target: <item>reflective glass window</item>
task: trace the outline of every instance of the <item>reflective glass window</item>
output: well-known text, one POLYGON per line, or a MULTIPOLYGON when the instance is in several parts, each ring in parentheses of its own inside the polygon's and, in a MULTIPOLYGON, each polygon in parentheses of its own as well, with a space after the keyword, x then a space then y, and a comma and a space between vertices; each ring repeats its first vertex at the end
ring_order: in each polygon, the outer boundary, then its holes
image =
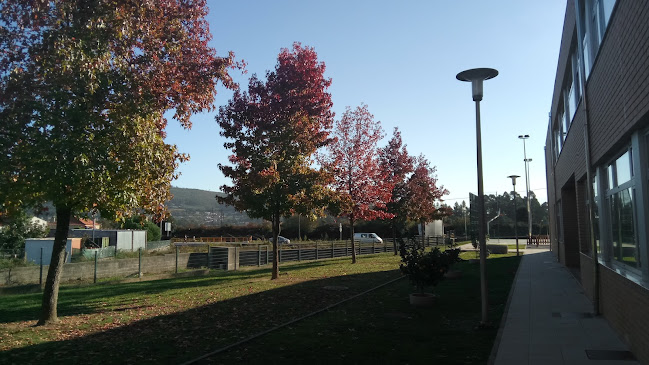
POLYGON ((616 178, 617 186, 622 184, 631 180, 633 174, 632 169, 632 161, 631 157, 632 153, 632 150, 628 150, 625 154, 618 158, 615 163, 616 173, 616 178))
POLYGON ((611 218, 611 235, 613 247, 613 257, 615 260, 636 268, 640 267, 640 262, 638 254, 638 249, 635 234, 633 193, 632 188, 628 188, 611 195, 609 199, 611 218))

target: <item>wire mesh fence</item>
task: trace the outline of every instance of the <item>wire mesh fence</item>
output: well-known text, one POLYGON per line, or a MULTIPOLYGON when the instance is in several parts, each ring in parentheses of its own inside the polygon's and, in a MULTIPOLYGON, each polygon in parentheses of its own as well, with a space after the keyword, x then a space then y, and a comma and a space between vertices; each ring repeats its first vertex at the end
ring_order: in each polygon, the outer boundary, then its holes
MULTIPOLYGON (((147 246, 148 250, 121 251, 112 246, 104 248, 72 250, 72 263, 65 262, 62 281, 97 281, 103 278, 117 278, 140 277, 144 275, 171 273, 203 269, 236 270, 240 267, 263 266, 273 262, 274 255, 272 245, 266 241, 254 242, 219 243, 199 242, 181 242, 173 243, 161 241, 147 246)), ((328 259, 353 255, 351 241, 310 241, 280 245, 278 252, 278 262, 288 262, 328 259)), ((24 264, 24 253, 22 258, 16 253, 4 250, 0 252, 0 285, 12 285, 43 283, 43 272, 47 273, 48 261, 29 265, 24 264)), ((394 253, 398 246, 389 238, 380 243, 367 243, 355 242, 354 249, 357 255, 368 255, 382 253, 394 253)), ((442 245, 446 242, 442 237, 428 237, 423 240, 425 246, 442 245)), ((416 239, 411 242, 422 243, 421 239, 416 239)))

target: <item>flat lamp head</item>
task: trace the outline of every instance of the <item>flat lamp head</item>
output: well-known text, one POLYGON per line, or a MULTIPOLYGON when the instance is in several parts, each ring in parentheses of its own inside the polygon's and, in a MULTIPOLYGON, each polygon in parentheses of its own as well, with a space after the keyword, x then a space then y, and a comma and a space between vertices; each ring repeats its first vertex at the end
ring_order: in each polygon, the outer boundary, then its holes
POLYGON ((521 177, 517 175, 509 175, 511 176, 507 176, 512 179, 512 183, 514 187, 516 184, 516 178, 521 177))
POLYGON ((472 95, 474 101, 478 101, 482 100, 483 94, 483 81, 496 77, 498 75, 498 71, 494 69, 488 68, 477 68, 463 71, 457 74, 456 78, 461 81, 468 81, 472 83, 472 95))

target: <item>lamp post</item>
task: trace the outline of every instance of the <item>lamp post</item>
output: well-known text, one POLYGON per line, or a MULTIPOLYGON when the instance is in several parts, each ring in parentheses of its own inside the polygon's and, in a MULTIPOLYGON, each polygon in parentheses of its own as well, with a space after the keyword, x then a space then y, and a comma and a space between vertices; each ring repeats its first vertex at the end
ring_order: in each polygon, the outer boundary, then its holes
POLYGON ((513 187, 514 212, 514 230, 516 242, 516 248, 517 256, 519 256, 519 243, 517 231, 517 216, 516 195, 516 178, 521 177, 517 175, 510 175, 509 178, 511 178, 513 187))
POLYGON ((529 135, 519 135, 518 138, 523 140, 524 150, 525 173, 526 183, 526 200, 528 216, 528 244, 531 244, 532 230, 532 219, 530 203, 530 197, 529 174, 529 163, 533 159, 527 159, 526 154, 526 149, 525 140, 529 138, 529 135))
POLYGON ((499 74, 497 70, 489 68, 477 68, 463 71, 457 74, 456 78, 461 81, 471 82, 472 86, 472 97, 476 107, 476 128, 477 162, 478 192, 479 222, 479 235, 478 235, 480 251, 480 270, 481 292, 481 309, 482 315, 481 326, 488 326, 488 292, 486 272, 486 239, 485 235, 486 221, 484 202, 483 174, 482 163, 480 113, 480 102, 483 97, 483 81, 496 77, 499 74))

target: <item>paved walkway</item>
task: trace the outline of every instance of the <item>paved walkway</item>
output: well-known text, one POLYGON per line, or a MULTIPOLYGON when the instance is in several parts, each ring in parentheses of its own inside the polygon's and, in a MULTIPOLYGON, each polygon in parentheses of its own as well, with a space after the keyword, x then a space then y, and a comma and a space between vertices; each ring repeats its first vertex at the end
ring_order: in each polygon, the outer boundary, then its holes
POLYGON ((628 347, 621 341, 604 318, 592 316, 593 305, 585 295, 581 286, 566 268, 556 262, 555 256, 547 250, 526 250, 515 279, 504 325, 495 344, 497 348, 494 365, 548 364, 593 365, 629 365, 640 364, 636 361, 624 360, 610 360, 611 356, 622 355, 619 351, 628 351, 628 347))

